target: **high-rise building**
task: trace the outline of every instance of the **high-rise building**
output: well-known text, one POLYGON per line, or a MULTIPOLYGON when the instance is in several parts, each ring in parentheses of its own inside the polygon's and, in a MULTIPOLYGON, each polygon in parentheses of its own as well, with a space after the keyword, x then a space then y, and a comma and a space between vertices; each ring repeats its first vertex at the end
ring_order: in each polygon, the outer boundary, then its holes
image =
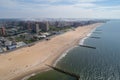
POLYGON ((35 29, 35 31, 38 35, 39 31, 39 24, 36 24, 35 29))
POLYGON ((46 31, 50 30, 49 29, 49 24, 47 20, 46 25, 46 31))
POLYGON ((27 28, 30 32, 31 29, 30 22, 27 22, 27 28))
POLYGON ((5 36, 6 34, 6 32, 5 27, 0 27, 0 36, 5 36))
POLYGON ((41 22, 40 25, 40 29, 43 31, 48 31, 49 29, 49 23, 47 22, 41 22))

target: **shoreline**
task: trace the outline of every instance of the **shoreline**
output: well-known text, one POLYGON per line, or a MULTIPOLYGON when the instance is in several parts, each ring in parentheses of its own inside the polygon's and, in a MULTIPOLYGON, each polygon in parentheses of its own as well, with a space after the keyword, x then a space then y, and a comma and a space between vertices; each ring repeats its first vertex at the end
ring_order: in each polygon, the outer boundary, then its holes
MULTIPOLYGON (((94 29, 92 30, 84 37, 77 40, 76 43, 64 51, 63 50, 63 54, 62 52, 58 57, 56 57, 55 61, 52 61, 54 62, 50 65, 56 66, 59 61, 67 55, 69 51, 76 47, 78 47, 76 46, 80 44, 79 43, 83 40, 82 44, 84 44, 84 41, 91 36, 91 34, 95 31, 97 27, 101 26, 103 23, 101 24, 100 25, 95 27, 96 28, 92 28, 94 29), (88 37, 88 35, 89 35, 89 36, 88 37)), ((19 80, 27 80, 31 77, 36 75, 37 74, 51 70, 52 69, 46 68, 45 70, 37 72, 38 73, 34 73, 26 76, 19 80), (33 74, 34 74, 34 75, 33 76, 33 74)))
MULTIPOLYGON (((61 52, 53 61, 50 65, 56 66, 57 62, 59 61, 68 54, 69 51, 76 47, 77 47, 78 44, 80 40, 78 40, 73 44, 75 45, 68 46, 70 47, 66 49, 64 48, 66 50, 61 51, 61 52), (64 55, 64 56, 63 57, 63 55, 64 55)), ((15 80, 27 80, 31 77, 39 73, 45 72, 51 70, 48 66, 47 68, 33 73, 23 77, 23 78, 12 79, 15 80)), ((81 39, 81 38, 80 37, 80 39, 81 39)))
MULTIPOLYGON (((47 70, 49 70, 49 68, 44 64, 55 65, 56 61, 63 55, 76 46, 80 41, 81 40, 88 35, 91 31, 92 30, 97 27, 102 25, 104 23, 95 23, 97 24, 93 24, 82 27, 79 27, 75 29, 75 32, 73 31, 66 32, 65 34, 59 35, 52 39, 53 40, 40 42, 39 43, 34 45, 34 46, 28 48, 28 47, 23 48, 23 49, 11 52, 10 54, 0 55, 0 60, 3 56, 4 57, 8 59, 9 59, 9 56, 13 58, 15 58, 15 60, 19 60, 14 62, 10 62, 12 63, 21 62, 20 64, 21 64, 20 67, 18 66, 20 65, 14 67, 14 66, 10 65, 12 66, 9 68, 13 69, 12 67, 17 68, 19 67, 20 69, 21 69, 20 72, 16 68, 16 71, 12 72, 11 70, 11 72, 15 74, 12 75, 11 73, 9 74, 3 71, 5 75, 5 73, 8 75, 8 78, 4 77, 3 78, 2 80, 23 80, 23 78, 32 74, 35 74, 46 71, 47 70), (41 53, 42 54, 37 54, 38 52, 37 51, 40 51, 39 48, 40 46, 38 45, 43 45, 43 48, 42 46, 41 50, 45 50, 47 51, 43 51, 44 55, 43 54, 41 53), (22 59, 18 59, 14 57, 16 56, 25 57, 22 62, 20 61, 18 61, 22 59), (72 37, 74 32, 76 35, 77 36, 73 37, 74 39, 71 38, 71 35, 72 37), (77 32, 83 31, 81 30, 85 30, 84 31, 80 33, 82 34, 77 34, 77 32), (52 44, 53 46, 49 50, 49 48, 52 44), (67 39, 71 41, 65 42, 63 41, 67 41, 67 39), (33 48, 36 49, 34 50, 29 50, 31 49, 33 48), (62 41, 64 42, 60 44, 59 42, 60 42, 62 41), (30 55, 31 58, 29 60, 29 57, 30 55), (36 53, 35 55, 31 53, 36 53), (25 54, 21 53, 24 52, 25 52, 25 54), (48 55, 46 56, 48 57, 45 56, 47 53, 48 55), (48 52, 50 52, 52 53, 49 53, 49 55, 48 52), (47 45, 49 46, 44 46, 46 45, 47 45), (26 60, 26 59, 28 60, 27 62, 26 60), (23 62, 25 60, 26 62, 23 62), (33 61, 34 64, 32 64, 33 61), (34 52, 29 52, 32 51, 34 52), (45 49, 43 49, 44 47, 45 49), (48 48, 47 50, 46 49, 47 48, 48 48), (26 57, 28 57, 27 59, 26 57), (31 60, 32 62, 30 62, 31 60), (16 72, 18 71, 18 73, 16 72), (88 28, 89 27, 91 28, 88 28), (59 41, 56 41, 57 40, 59 41), (58 45, 59 44, 61 45, 58 45), (36 51, 35 50, 36 50, 38 50, 36 51), (38 63, 35 63, 36 62, 38 63), (26 64, 27 63, 27 66, 26 64), (24 66, 26 67, 23 67, 24 66)), ((7 65, 6 63, 5 66, 7 65)), ((2 60, 4 60, 3 58, 2 60)), ((6 62, 8 62, 7 60, 6 62)), ((9 70, 11 69, 7 69, 9 70)), ((1 73, 0 75, 2 75, 1 73)))

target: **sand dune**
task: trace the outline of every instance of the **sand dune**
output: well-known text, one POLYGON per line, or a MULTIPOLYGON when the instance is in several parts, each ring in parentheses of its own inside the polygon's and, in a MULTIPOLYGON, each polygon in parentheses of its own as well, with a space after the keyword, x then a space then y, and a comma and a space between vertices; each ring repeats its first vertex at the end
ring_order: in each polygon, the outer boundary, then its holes
POLYGON ((6 54, 1 54, 0 57, 0 80, 19 80, 20 78, 37 71, 41 71, 46 69, 49 68, 44 65, 47 64, 53 64, 58 57, 65 51, 71 47, 77 44, 79 40, 83 38, 92 30, 97 26, 101 25, 101 23, 97 23, 95 24, 94 24, 82 27, 77 27, 75 31, 70 31, 60 35, 54 37, 50 40, 49 41, 45 41, 39 42, 34 45, 30 47, 27 47, 16 50, 6 54))

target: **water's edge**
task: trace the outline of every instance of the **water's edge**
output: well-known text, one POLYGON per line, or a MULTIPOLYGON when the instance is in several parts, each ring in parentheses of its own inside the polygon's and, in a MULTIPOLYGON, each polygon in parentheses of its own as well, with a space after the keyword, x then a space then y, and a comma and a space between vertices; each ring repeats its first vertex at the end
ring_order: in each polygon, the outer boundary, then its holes
MULTIPOLYGON (((103 25, 105 23, 103 23, 99 25, 94 28, 83 38, 78 40, 75 45, 66 50, 61 54, 60 55, 60 56, 56 58, 53 64, 53 66, 56 66, 59 61, 63 58, 68 55, 69 51, 70 51, 75 48, 78 47, 79 44, 84 44, 85 40, 90 37, 95 30, 99 27, 103 25)), ((51 70, 52 69, 47 69, 37 72, 35 72, 22 78, 21 80, 27 80, 31 77, 36 75, 37 74, 51 70)))

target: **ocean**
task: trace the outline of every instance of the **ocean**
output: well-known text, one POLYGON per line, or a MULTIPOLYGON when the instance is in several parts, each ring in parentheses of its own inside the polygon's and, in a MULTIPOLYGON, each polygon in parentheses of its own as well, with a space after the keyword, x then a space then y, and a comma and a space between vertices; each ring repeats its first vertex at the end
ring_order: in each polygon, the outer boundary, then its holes
MULTIPOLYGON (((80 41, 80 44, 92 46, 97 48, 95 49, 85 47, 77 46, 69 51, 67 54, 68 55, 63 56, 63 58, 59 58, 61 59, 57 62, 56 67, 57 67, 64 70, 69 72, 74 73, 80 76, 80 79, 78 80, 120 80, 120 20, 111 20, 101 26, 97 27, 93 32, 92 30, 92 34, 90 34, 85 38, 81 41, 83 42, 80 41)), ((29 79, 27 80, 76 80, 75 78, 58 72, 53 70, 51 70, 49 71, 37 74, 36 76, 32 77, 29 79)))

